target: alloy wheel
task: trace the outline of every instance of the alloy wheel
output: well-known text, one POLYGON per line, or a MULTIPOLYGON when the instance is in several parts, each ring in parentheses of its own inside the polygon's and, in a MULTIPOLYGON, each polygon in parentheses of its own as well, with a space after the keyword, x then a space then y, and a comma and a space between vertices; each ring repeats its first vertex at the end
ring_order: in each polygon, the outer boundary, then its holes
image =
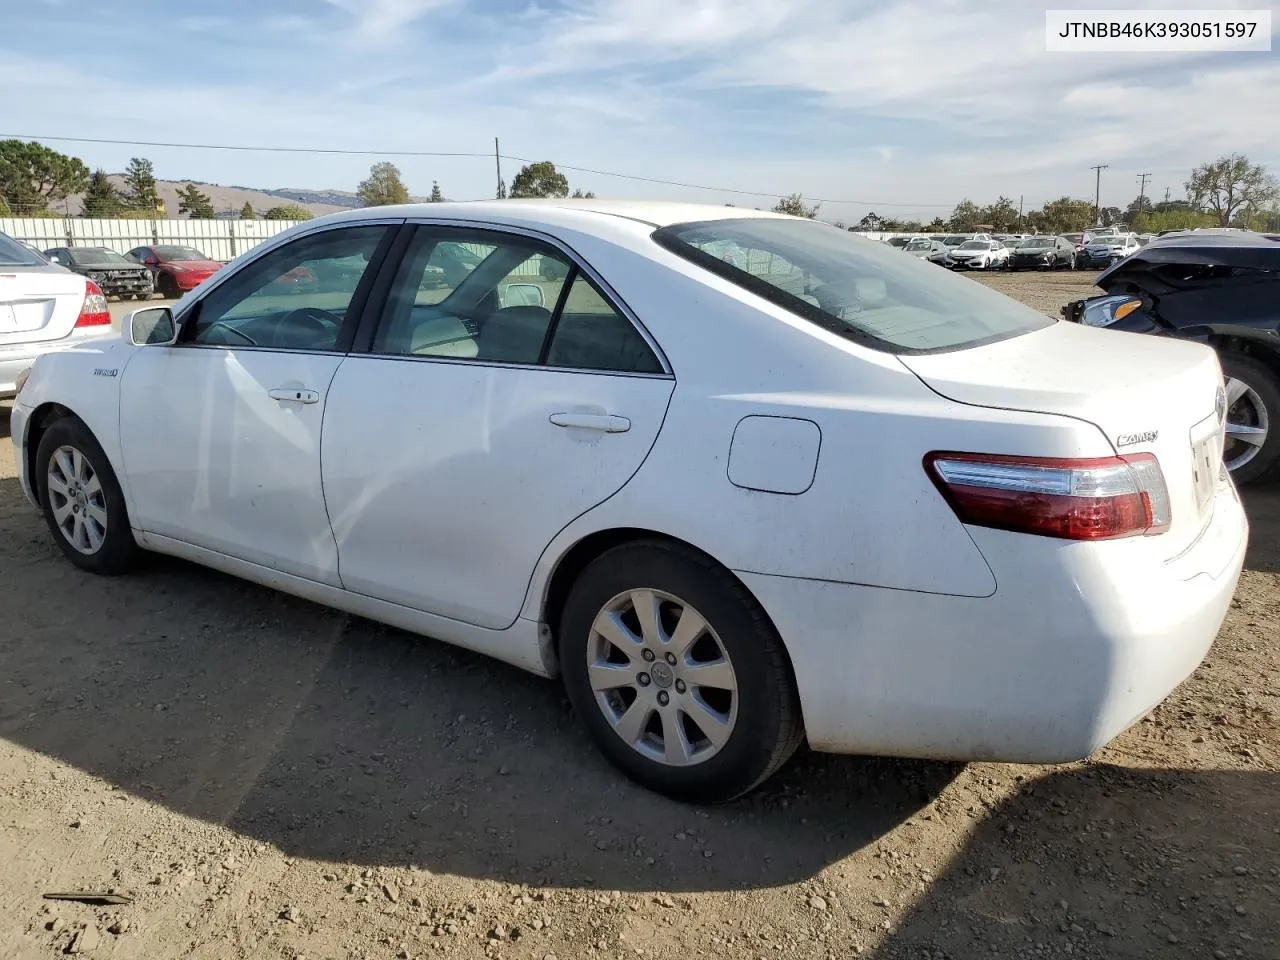
POLYGON ((629 747, 647 758, 669 766, 688 766, 705 762, 720 752, 732 735, 737 719, 739 698, 737 677, 723 642, 699 612, 677 596, 655 590, 637 588, 615 596, 604 605, 594 619, 587 648, 588 681, 598 707, 615 732, 629 747))
POLYGON ((46 477, 46 488, 53 520, 60 533, 75 550, 87 556, 97 553, 101 548, 106 537, 108 518, 105 494, 98 476, 88 458, 73 446, 65 445, 57 448, 49 459, 46 477))
POLYGON ((1266 442, 1269 431, 1269 416, 1261 397, 1247 382, 1231 376, 1226 382, 1227 405, 1225 432, 1224 460, 1229 471, 1236 471, 1252 461, 1258 454, 1266 442))

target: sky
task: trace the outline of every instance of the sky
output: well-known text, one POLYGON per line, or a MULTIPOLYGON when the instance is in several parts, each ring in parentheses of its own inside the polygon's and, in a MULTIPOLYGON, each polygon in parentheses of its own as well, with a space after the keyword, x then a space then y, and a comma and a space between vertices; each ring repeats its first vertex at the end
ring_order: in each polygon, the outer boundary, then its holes
MULTIPOLYGON (((434 179, 451 200, 494 196, 494 136, 507 156, 556 162, 575 186, 609 197, 662 198, 767 207, 791 191, 822 200, 822 218, 854 223, 865 214, 930 219, 967 198, 984 205, 1002 194, 1030 209, 1061 195, 1093 198, 1096 164, 1103 163, 1101 205, 1124 206, 1138 194, 1138 173, 1150 173, 1148 195, 1179 197, 1192 166, 1236 150, 1280 173, 1280 42, 1273 53, 1050 53, 1045 50, 1045 8, 1268 7, 1266 3, 993 0, 222 0, 201 4, 143 0, 26 0, 5 4, 0 43, 0 134, 34 138, 114 173, 139 154, 153 160, 157 176, 260 188, 354 189, 376 160, 395 162, 412 194, 426 196, 434 179), (368 156, 70 142, 57 137, 374 151, 368 156), (711 187, 678 187, 586 171, 603 171, 711 187), (392 151, 476 154, 484 156, 399 156, 392 151)), ((501 169, 508 182, 521 161, 505 159, 501 169)))

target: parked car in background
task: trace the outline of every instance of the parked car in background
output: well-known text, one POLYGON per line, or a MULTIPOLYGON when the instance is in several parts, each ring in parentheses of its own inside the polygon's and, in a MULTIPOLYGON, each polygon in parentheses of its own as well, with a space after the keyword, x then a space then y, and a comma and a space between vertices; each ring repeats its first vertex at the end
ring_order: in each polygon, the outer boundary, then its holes
POLYGON ((941 263, 946 257, 950 251, 940 240, 929 238, 914 238, 902 248, 903 252, 922 259, 927 259, 933 262, 941 263))
POLYGON ((1007 265, 1011 252, 1000 242, 993 240, 968 240, 951 249, 944 264, 952 269, 998 269, 1007 265))
POLYGON ((1045 235, 1028 237, 1020 242, 1011 253, 1008 266, 1011 270, 1034 269, 1054 270, 1061 268, 1074 269, 1076 261, 1076 253, 1073 244, 1063 237, 1045 235))
POLYGON ((1085 245, 1091 240, 1093 236, 1092 232, 1084 232, 1080 233, 1063 234, 1061 237, 1071 243, 1077 255, 1083 250, 1085 245))
POLYGON ((126 255, 136 262, 145 265, 151 272, 155 288, 165 297, 175 299, 193 289, 220 269, 222 265, 194 247, 179 245, 160 244, 135 248, 126 255))
POLYGON ((988 240, 992 239, 989 234, 981 233, 973 233, 969 234, 958 234, 948 235, 941 238, 941 242, 949 248, 954 248, 969 240, 988 240))
POLYGON ((1094 236, 1077 255, 1076 266, 1084 269, 1105 268, 1141 248, 1133 234, 1110 234, 1108 235, 1094 236))
POLYGON ((147 299, 153 294, 154 286, 150 271, 144 266, 106 247, 76 247, 53 247, 43 253, 52 262, 84 276, 96 283, 105 295, 124 298, 147 299))
POLYGON ((1196 457, 1220 453, 1213 402, 1222 381, 1215 356, 1201 345, 1111 336, 1053 320, 1004 296, 825 223, 719 206, 555 201, 428 204, 347 212, 300 225, 263 244, 175 305, 136 310, 125 324, 129 340, 41 357, 16 400, 10 424, 19 481, 68 561, 92 573, 123 573, 141 548, 165 553, 493 656, 563 683, 577 716, 604 755, 637 782, 683 800, 725 801, 763 782, 804 741, 817 751, 1039 762, 1088 756, 1156 704, 1200 663, 1223 622, 1243 561, 1248 527, 1231 483, 1196 474, 1196 457), (263 293, 290 270, 357 257, 366 268, 348 289, 263 293), (420 299, 429 257, 442 246, 469 246, 481 261, 430 303, 420 299), (541 300, 502 306, 501 288, 527 283, 535 257, 556 260, 563 278, 541 300))
POLYGON ((904 247, 915 238, 908 236, 894 236, 885 241, 887 244, 895 248, 900 249, 904 247))
POLYGON ((1223 461, 1239 485, 1280 477, 1280 244, 1257 234, 1201 234, 1189 232, 1156 239, 1106 270, 1095 281, 1105 294, 1074 301, 1063 308, 1064 318, 1084 325, 1206 343, 1217 351, 1226 380, 1221 419, 1225 424, 1223 461))
POLYGON ((113 334, 107 302, 97 284, 54 263, 4 234, 0 234, 0 400, 14 396, 35 359, 42 354, 113 334))

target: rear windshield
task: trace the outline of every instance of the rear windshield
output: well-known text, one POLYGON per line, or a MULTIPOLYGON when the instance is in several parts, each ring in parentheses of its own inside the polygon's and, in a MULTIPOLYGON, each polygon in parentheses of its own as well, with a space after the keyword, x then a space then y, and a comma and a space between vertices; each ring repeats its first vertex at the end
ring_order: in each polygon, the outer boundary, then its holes
POLYGON ((746 218, 679 224, 657 230, 653 238, 667 249, 749 291, 828 330, 874 348, 896 353, 915 353, 951 350, 1003 339, 1048 326, 1054 321, 983 285, 912 257, 903 258, 890 248, 821 222, 766 218, 746 218))
POLYGON ((27 248, 15 240, 4 234, 0 234, 0 265, 14 266, 27 265, 40 265, 47 262, 35 252, 27 248))
POLYGON ((963 250, 989 250, 990 246, 988 241, 970 240, 961 244, 958 249, 963 250))

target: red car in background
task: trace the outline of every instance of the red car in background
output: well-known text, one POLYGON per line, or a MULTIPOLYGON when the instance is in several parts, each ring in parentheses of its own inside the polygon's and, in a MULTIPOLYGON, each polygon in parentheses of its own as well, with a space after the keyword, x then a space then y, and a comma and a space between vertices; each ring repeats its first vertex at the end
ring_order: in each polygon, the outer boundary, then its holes
POLYGON ((129 257, 149 267, 154 277, 156 289, 166 298, 175 299, 191 290, 221 268, 222 264, 213 260, 195 248, 187 246, 162 244, 135 248, 128 253, 129 257))

